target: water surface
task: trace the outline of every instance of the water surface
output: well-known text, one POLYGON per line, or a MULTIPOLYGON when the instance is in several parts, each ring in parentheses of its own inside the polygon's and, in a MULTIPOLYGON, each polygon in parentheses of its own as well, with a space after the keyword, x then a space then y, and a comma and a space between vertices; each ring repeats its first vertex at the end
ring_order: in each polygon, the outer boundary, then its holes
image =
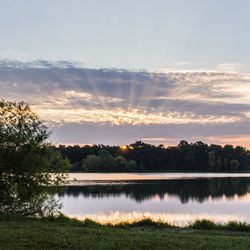
POLYGON ((179 225, 184 225, 198 218, 203 218, 212 219, 218 222, 223 222, 231 220, 250 221, 250 174, 205 174, 197 173, 193 174, 187 173, 156 173, 152 174, 146 173, 116 174, 70 174, 71 181, 66 191, 57 195, 63 204, 62 210, 65 214, 76 217, 81 218, 89 217, 102 222, 110 221, 114 223, 125 220, 132 220, 141 218, 144 216, 170 222, 179 225))

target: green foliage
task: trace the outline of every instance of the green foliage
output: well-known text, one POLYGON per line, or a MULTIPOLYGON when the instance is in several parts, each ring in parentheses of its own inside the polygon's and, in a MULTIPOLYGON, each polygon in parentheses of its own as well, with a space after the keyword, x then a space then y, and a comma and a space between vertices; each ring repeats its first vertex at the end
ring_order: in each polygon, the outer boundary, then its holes
MULTIPOLYGON (((209 152, 208 153, 208 158, 209 170, 212 171, 221 172, 219 171, 228 170, 224 168, 222 161, 221 156, 216 156, 216 152, 215 151, 211 151, 209 152)), ((226 164, 227 164, 225 160, 224 162, 226 164)))
POLYGON ((48 205, 49 195, 44 186, 51 185, 58 185, 62 184, 66 176, 62 172, 69 172, 69 162, 63 158, 56 148, 47 142, 49 134, 45 125, 40 121, 38 117, 31 109, 29 105, 23 102, 8 102, 4 100, 0 100, 0 188, 0 213, 9 214, 19 214, 26 215, 48 213, 52 213, 56 202, 51 200, 48 205), (56 175, 52 173, 57 173, 56 175))
POLYGON ((122 156, 118 155, 120 156, 116 156, 114 160, 115 162, 115 166, 116 164, 117 168, 122 169, 126 169, 124 168, 128 167, 128 163, 126 159, 122 156))
POLYGON ((8 219, 0 218, 0 245, 2 250, 17 249, 35 249, 39 250, 50 249, 68 249, 72 250, 85 249, 159 249, 183 250, 204 249, 210 250, 219 249, 250 249, 250 241, 249 232, 243 232, 227 231, 219 229, 213 230, 200 230, 185 228, 175 228, 147 226, 140 226, 138 227, 131 225, 131 227, 107 226, 90 222, 87 223, 65 218, 52 219, 10 218, 8 219))
POLYGON ((232 171, 236 171, 240 169, 239 168, 240 164, 238 160, 234 159, 233 158, 230 162, 230 168, 232 171))
POLYGON ((245 222, 229 221, 231 222, 229 222, 225 225, 223 225, 223 228, 227 230, 234 231, 238 231, 249 232, 250 230, 250 225, 245 222))
POLYGON ((209 167, 210 170, 216 169, 216 156, 214 151, 212 151, 208 153, 208 157, 209 167))
POLYGON ((210 230, 214 229, 218 229, 218 225, 211 221, 209 220, 204 219, 200 220, 197 220, 194 222, 189 226, 190 228, 201 229, 210 230))
POLYGON ((202 220, 198 220, 194 222, 189 225, 190 228, 206 230, 221 230, 236 231, 249 232, 250 230, 250 224, 249 224, 245 222, 230 221, 224 224, 215 223, 209 220, 204 219, 202 220))
POLYGON ((129 171, 133 169, 136 169, 137 166, 135 161, 127 161, 124 157, 119 155, 115 157, 112 156, 109 151, 105 150, 100 150, 97 156, 95 155, 90 155, 88 156, 82 161, 81 170, 88 172, 94 172, 99 171, 110 172, 129 171))
POLYGON ((200 141, 193 143, 189 143, 186 141, 181 141, 177 146, 165 147, 162 145, 158 145, 158 146, 145 143, 141 141, 138 141, 134 143, 123 147, 115 146, 101 145, 85 146, 81 147, 77 145, 67 147, 62 145, 58 147, 58 151, 70 159, 73 167, 73 171, 91 171, 108 172, 112 171, 116 172, 143 171, 148 171, 152 172, 159 171, 181 171, 192 172, 196 171, 211 172, 245 171, 250 171, 250 151, 242 147, 229 145, 222 146, 213 144, 208 145, 200 141), (100 151, 104 151, 104 155, 103 157, 99 157, 100 151), (91 155, 96 155, 89 158, 87 157, 91 155), (112 158, 115 158, 115 164, 112 158), (102 163, 100 165, 100 158, 102 163), (85 166, 82 162, 86 163, 85 166))
MULTIPOLYGON (((0 174, 5 173, 9 173, 17 175, 27 174, 32 175, 37 175, 38 173, 51 172, 57 172, 69 170, 69 163, 64 159, 61 156, 51 144, 47 142, 49 134, 45 125, 40 121, 38 117, 31 109, 29 105, 23 102, 15 103, 17 102, 8 102, 1 99, 0 104, 0 174)), ((46 178, 42 177, 40 181, 44 180, 46 185, 46 178)))
POLYGON ((143 219, 136 221, 135 221, 131 223, 127 222, 123 222, 116 225, 114 226, 119 227, 131 228, 136 227, 145 227, 162 228, 174 228, 176 227, 168 223, 160 221, 153 221, 152 219, 148 218, 143 218, 143 219))
POLYGON ((99 162, 99 158, 95 155, 90 155, 84 160, 83 161, 82 166, 84 170, 88 172, 91 171, 97 171, 99 167, 100 163, 99 162))

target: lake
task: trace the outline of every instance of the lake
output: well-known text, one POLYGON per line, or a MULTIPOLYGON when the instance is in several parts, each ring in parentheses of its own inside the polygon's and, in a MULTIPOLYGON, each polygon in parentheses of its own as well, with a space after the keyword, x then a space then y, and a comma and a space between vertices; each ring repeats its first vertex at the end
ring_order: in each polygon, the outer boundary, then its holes
POLYGON ((62 204, 62 212, 67 215, 83 219, 87 217, 103 223, 109 222, 114 223, 125 221, 133 221, 145 217, 149 217, 155 220, 162 220, 176 225, 183 226, 196 219, 204 218, 213 220, 221 223, 232 220, 246 221, 250 223, 250 174, 225 174, 203 173, 112 173, 105 174, 93 173, 75 173, 69 175, 70 182, 66 190, 56 195, 62 204))

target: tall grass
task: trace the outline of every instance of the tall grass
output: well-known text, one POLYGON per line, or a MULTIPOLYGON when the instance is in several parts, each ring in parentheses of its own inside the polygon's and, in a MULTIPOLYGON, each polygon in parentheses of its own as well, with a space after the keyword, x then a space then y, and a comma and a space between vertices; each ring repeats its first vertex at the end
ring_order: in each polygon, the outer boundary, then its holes
POLYGON ((250 232, 250 224, 245 222, 235 221, 230 221, 224 224, 220 223, 216 223, 210 220, 204 219, 195 221, 191 223, 185 227, 179 227, 172 224, 160 221, 155 221, 150 218, 145 217, 139 220, 124 222, 119 223, 114 225, 115 224, 108 223, 103 225, 95 221, 88 218, 82 221, 62 215, 60 217, 52 219, 59 222, 73 223, 84 226, 98 227, 102 227, 125 228, 138 228, 142 227, 159 228, 172 228, 187 229, 210 230, 224 230, 233 231, 250 232))
POLYGON ((211 230, 222 230, 237 231, 241 231, 250 232, 250 224, 246 223, 247 222, 230 221, 224 224, 216 223, 213 222, 213 221, 202 219, 204 220, 197 220, 189 225, 188 228, 198 229, 211 230))
POLYGON ((124 222, 119 223, 114 225, 110 223, 106 224, 101 224, 93 220, 87 218, 82 221, 75 218, 71 218, 61 214, 60 216, 54 217, 31 218, 27 218, 18 216, 0 216, 0 221, 25 221, 29 220, 34 222, 39 221, 60 223, 60 224, 81 226, 90 227, 101 227, 124 228, 166 228, 186 229, 209 230, 224 230, 231 231, 250 232, 250 224, 246 222, 234 221, 230 221, 224 224, 220 223, 216 223, 210 220, 204 219, 195 221, 191 223, 185 227, 180 227, 164 222, 160 221, 155 221, 150 218, 145 217, 145 218, 139 220, 124 222))

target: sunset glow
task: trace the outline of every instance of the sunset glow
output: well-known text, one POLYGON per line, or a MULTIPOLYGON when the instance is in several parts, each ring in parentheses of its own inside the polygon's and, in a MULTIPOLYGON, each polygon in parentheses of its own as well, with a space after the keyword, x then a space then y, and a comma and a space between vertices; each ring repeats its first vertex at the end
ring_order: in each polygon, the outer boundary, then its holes
POLYGON ((0 226, 0 249, 98 249, 250 249, 250 40, 250 0, 72 0, 0 0, 0 226))
POLYGON ((9 100, 25 100, 32 104, 33 108, 53 131, 52 137, 55 143, 78 144, 110 143, 121 144, 128 144, 136 140, 150 137, 150 141, 156 144, 172 145, 177 143, 183 137, 191 141, 202 139, 210 143, 237 144, 248 147, 250 115, 250 75, 245 73, 193 71, 181 72, 131 71, 92 69, 82 68, 71 63, 67 66, 59 64, 44 69, 40 63, 36 66, 21 62, 16 65, 10 62, 7 64, 3 62, 0 67, 3 72, 11 72, 11 77, 6 77, 6 73, 0 76, 0 85, 3 97, 9 100), (83 128, 77 138, 72 134, 73 130, 69 131, 69 127, 83 128), (65 134, 67 129, 68 136, 63 138, 61 133, 65 134), (116 134, 110 139, 109 133, 116 134), (107 131, 98 136, 100 131, 107 131), (22 93, 21 99, 19 93, 22 93))
POLYGON ((29 0, 24 2, 15 1, 2 4, 7 13, 11 14, 1 16, 0 79, 1 98, 18 101, 23 100, 28 102, 49 127, 52 132, 51 139, 55 144, 100 144, 127 145, 143 138, 150 138, 149 142, 154 144, 175 145, 182 139, 189 141, 202 140, 208 143, 238 144, 249 148, 250 120, 250 87, 249 22, 249 2, 239 3, 235 1, 204 1, 200 2, 192 1, 188 3, 181 1, 148 1, 144 4, 139 1, 118 2, 110 0, 108 4, 86 1, 77 1, 74 6, 70 2, 56 0, 52 2, 45 0, 37 7, 36 3, 29 0), (71 18, 67 18, 69 8, 74 14, 71 18))

